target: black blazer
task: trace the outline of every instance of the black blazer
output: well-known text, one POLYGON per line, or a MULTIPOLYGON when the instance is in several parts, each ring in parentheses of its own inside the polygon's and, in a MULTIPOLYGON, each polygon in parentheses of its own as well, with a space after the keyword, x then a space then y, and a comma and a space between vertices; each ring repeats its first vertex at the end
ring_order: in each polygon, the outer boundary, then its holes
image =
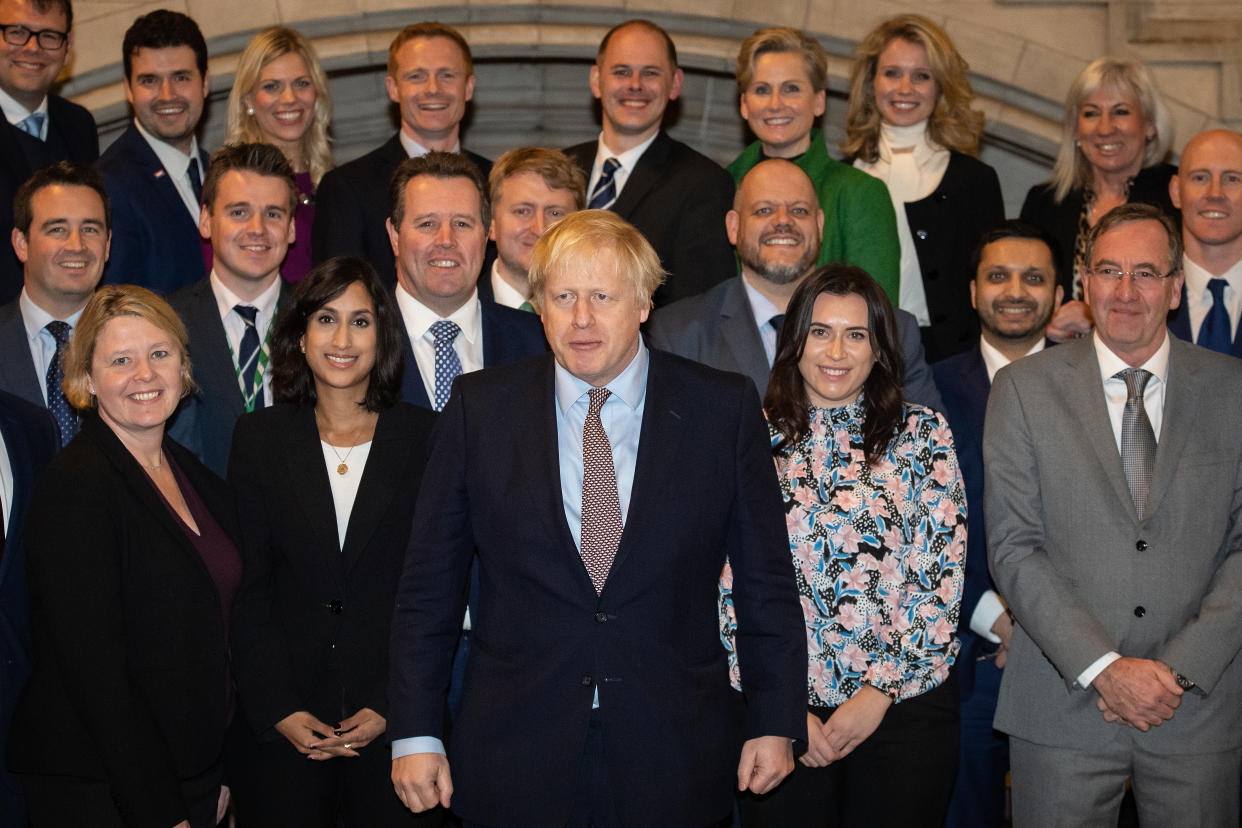
POLYGON ((337 722, 366 706, 388 717, 388 636, 392 610, 435 413, 402 403, 381 412, 342 550, 338 538, 332 495, 312 406, 282 404, 241 417, 235 430, 228 476, 237 493, 245 553, 243 580, 234 603, 232 646, 241 706, 254 733, 261 738, 281 739, 273 726, 290 713, 305 709, 325 722, 337 722))
POLYGON ((597 686, 611 784, 621 825, 682 826, 724 818, 732 807, 738 755, 731 720, 727 662, 718 631, 718 579, 727 554, 735 571, 742 675, 747 677, 747 736, 777 735, 806 738, 806 631, 796 593, 780 496, 758 398, 750 380, 652 350, 630 507, 616 557, 601 596, 595 593, 565 518, 559 472, 552 355, 460 376, 440 422, 417 507, 394 617, 390 737, 444 736, 445 694, 465 603, 466 576, 476 549, 480 588, 460 711, 450 748, 454 810, 468 822, 533 826, 565 824, 597 686))
MULTIPOLYGON (((400 134, 396 133, 378 148, 325 174, 316 192, 316 213, 311 235, 312 257, 316 264, 334 256, 355 256, 369 261, 387 287, 394 287, 397 281, 395 260, 386 227, 389 211, 388 189, 393 172, 408 157, 400 141, 400 134)), ((488 159, 468 151, 462 151, 480 170, 486 182, 492 165, 488 159)))
POLYGON ((928 362, 932 363, 969 348, 979 335, 978 319, 970 300, 968 286, 975 276, 970 265, 972 251, 981 234, 1005 219, 1005 210, 999 181, 993 168, 973 157, 951 151, 949 163, 939 184, 929 196, 918 201, 906 203, 905 208, 922 275, 931 326, 923 330, 923 341, 928 362))
MULTIPOLYGON (((59 160, 69 160, 90 165, 99 157, 97 126, 88 109, 56 95, 48 94, 47 141, 39 141, 0 117, 0 227, 7 231, 13 227, 13 200, 18 188, 36 169, 59 160)), ((0 253, 0 304, 17 298, 23 285, 23 267, 5 236, 0 253)))
MULTIPOLYGON (((168 828, 187 817, 178 782, 208 772, 221 762, 225 725, 228 670, 223 616, 216 587, 201 557, 136 460, 97 414, 85 417, 81 431, 52 462, 36 486, 25 531, 35 666, 17 709, 8 751, 9 767, 16 772, 106 781, 128 825, 168 828)), ((234 539, 238 535, 232 498, 225 484, 170 438, 165 438, 163 451, 177 463, 220 526, 234 539)))
MULTIPOLYGON (((1039 184, 1029 189, 1019 217, 1045 229, 1057 243, 1059 249, 1053 252, 1058 258, 1060 281, 1065 291, 1066 302, 1072 299, 1073 267, 1079 222, 1084 200, 1084 191, 1080 188, 1073 188, 1059 205, 1054 200, 1054 191, 1051 184, 1039 184)), ((1180 228, 1180 212, 1173 206, 1169 194, 1169 181, 1177 172, 1176 165, 1158 164, 1141 170, 1135 178, 1131 189, 1129 201, 1133 203, 1144 203, 1159 207, 1180 228)))
MULTIPOLYGON (((654 141, 642 155, 611 209, 642 232, 654 248, 669 276, 652 297, 656 307, 697 294, 737 274, 737 264, 725 231, 725 215, 731 208, 735 188, 731 176, 712 160, 660 131, 654 141)), ((565 151, 584 171, 589 181, 597 150, 597 140, 569 147, 565 151)))

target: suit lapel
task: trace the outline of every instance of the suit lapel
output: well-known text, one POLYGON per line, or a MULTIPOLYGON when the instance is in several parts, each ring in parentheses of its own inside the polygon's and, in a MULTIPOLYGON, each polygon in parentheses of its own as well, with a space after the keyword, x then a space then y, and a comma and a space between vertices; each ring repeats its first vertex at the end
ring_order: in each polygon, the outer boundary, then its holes
POLYGON ((423 382, 417 361, 414 354, 403 317, 399 322, 404 354, 401 399, 406 402, 422 408, 429 409, 433 407, 423 382))
POLYGON ((192 333, 191 345, 193 369, 200 377, 204 388, 219 389, 233 417, 239 417, 243 413, 244 403, 230 349, 219 312, 219 307, 208 278, 197 283, 195 300, 191 303, 187 325, 192 333))
POLYGON ((306 525, 313 528, 313 536, 326 539, 311 554, 318 554, 326 571, 331 572, 339 579, 344 572, 338 539, 335 507, 314 415, 314 408, 308 405, 296 407, 282 446, 286 468, 291 480, 301 481, 303 496, 298 499, 306 525))
POLYGON ((31 403, 46 408, 41 381, 35 369, 18 299, 0 309, 0 352, 6 356, 0 360, 0 386, 31 403))
MULTIPOLYGON (((140 174, 146 176, 150 183, 152 192, 158 196, 165 211, 172 215, 178 216, 178 223, 186 222, 186 226, 190 226, 195 236, 199 236, 197 227, 186 211, 186 207, 179 194, 169 172, 165 170, 158 157, 132 123, 119 140, 127 141, 131 153, 135 156, 140 174)), ((200 162, 205 165, 204 155, 200 152, 200 162)))
POLYGON ((408 447, 403 445, 402 435, 397 432, 398 424, 389 411, 380 412, 372 443, 349 520, 342 551, 344 571, 348 572, 357 561, 360 554, 366 547, 394 497, 399 494, 403 471, 408 463, 408 447))
POLYGON ((1197 375, 1199 366, 1190 347, 1174 339, 1171 344, 1167 374, 1168 382, 1164 390, 1164 407, 1147 510, 1147 516, 1154 515, 1171 482, 1193 426, 1196 406, 1199 402, 1210 397, 1210 389, 1200 389, 1197 375))
POLYGON ((759 332, 745 292, 745 288, 740 277, 730 284, 728 295, 721 308, 719 347, 728 352, 740 371, 751 378, 762 397, 765 392, 771 371, 759 332))
POLYGON ((628 220, 639 204, 660 181, 671 150, 671 139, 661 130, 653 142, 640 157, 620 194, 610 209, 628 220))

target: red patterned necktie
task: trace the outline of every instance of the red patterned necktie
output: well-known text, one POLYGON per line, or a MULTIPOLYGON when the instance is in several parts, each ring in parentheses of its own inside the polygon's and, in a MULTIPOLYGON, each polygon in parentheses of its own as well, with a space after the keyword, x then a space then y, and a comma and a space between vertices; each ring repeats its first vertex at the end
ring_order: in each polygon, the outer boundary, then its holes
POLYGON ((589 392, 590 397, 588 413, 583 426, 583 477, 581 527, 581 557, 597 593, 601 593, 618 548, 623 528, 611 447, 601 422, 600 411, 611 393, 607 388, 592 388, 589 392))

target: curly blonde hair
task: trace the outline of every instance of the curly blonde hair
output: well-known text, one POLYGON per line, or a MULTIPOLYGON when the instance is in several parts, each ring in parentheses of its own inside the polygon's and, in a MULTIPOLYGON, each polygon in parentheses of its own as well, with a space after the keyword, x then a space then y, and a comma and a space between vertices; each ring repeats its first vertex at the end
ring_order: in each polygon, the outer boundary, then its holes
POLYGON ((874 81, 879 57, 894 39, 900 38, 923 47, 926 51, 938 92, 936 104, 928 124, 928 137, 940 147, 977 157, 985 120, 983 113, 972 108, 974 93, 967 76, 968 66, 946 33, 932 21, 920 15, 904 14, 884 21, 864 38, 856 48, 845 127, 846 136, 838 145, 845 155, 870 163, 878 160, 881 117, 876 105, 874 81))
POLYGON ((248 110, 246 99, 253 91, 263 68, 274 60, 292 53, 302 58, 317 93, 311 122, 302 138, 302 153, 313 183, 317 186, 323 175, 334 166, 328 129, 332 119, 332 103, 325 73, 311 43, 297 31, 283 27, 269 27, 255 35, 240 56, 229 98, 226 144, 266 142, 255 117, 248 110))

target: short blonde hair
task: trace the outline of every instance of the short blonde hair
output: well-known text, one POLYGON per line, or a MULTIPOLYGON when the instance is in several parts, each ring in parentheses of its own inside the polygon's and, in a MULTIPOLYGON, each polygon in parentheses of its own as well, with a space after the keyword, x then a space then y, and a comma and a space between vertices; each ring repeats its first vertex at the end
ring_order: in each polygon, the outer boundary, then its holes
POLYGON ((187 330, 179 317, 166 301, 148 289, 133 285, 107 285, 99 288, 88 301, 76 326, 63 358, 63 377, 62 388, 70 405, 81 410, 95 409, 97 400, 90 390, 90 372, 97 340, 107 322, 122 316, 140 317, 174 338, 180 349, 181 361, 182 399, 196 389, 193 378, 188 350, 189 340, 187 330))
POLYGON ((788 27, 771 27, 757 30, 743 41, 740 47, 735 68, 735 75, 739 96, 745 93, 754 77, 755 63, 759 57, 765 54, 795 54, 801 57, 813 90, 817 92, 826 90, 828 79, 828 56, 826 51, 816 39, 801 31, 788 27))
POLYGON ((255 35, 240 56, 229 97, 226 144, 259 143, 266 141, 254 116, 243 99, 253 92, 263 68, 273 61, 288 54, 296 54, 303 60, 316 92, 316 97, 311 121, 302 138, 302 150, 313 183, 317 186, 323 175, 334 166, 328 133, 333 113, 333 107, 325 73, 313 47, 305 37, 295 30, 283 27, 269 27, 255 35))
POLYGON ((977 157, 985 120, 983 113, 971 108, 974 93, 967 76, 969 67, 943 29, 922 15, 903 14, 884 21, 864 38, 855 51, 845 129, 846 135, 839 145, 844 155, 871 163, 879 159, 879 140, 882 120, 875 99, 875 78, 879 57, 893 40, 899 38, 924 47, 938 90, 937 102, 928 122, 928 137, 940 147, 977 157))
POLYGON ((549 273, 564 262, 576 257, 592 257, 602 250, 611 251, 616 258, 618 275, 630 279, 636 305, 640 309, 651 309, 653 294, 667 276, 655 251, 640 231, 610 210, 583 210, 563 218, 544 233, 535 244, 528 273, 532 304, 538 312, 542 312, 543 291, 549 273))
POLYGON ((1142 166, 1146 168, 1162 161, 1167 154, 1173 138, 1172 121, 1152 75, 1144 64, 1136 60, 1107 56, 1098 58, 1084 68, 1071 85, 1065 102, 1061 143, 1053 171, 1054 200, 1059 204, 1073 188, 1088 188, 1092 182, 1092 171, 1089 163, 1077 144, 1077 129, 1078 111, 1084 100, 1099 89, 1108 88, 1132 94, 1139 104, 1146 119, 1155 129, 1155 136, 1147 142, 1142 166))
POLYGON ((538 174, 549 189, 570 191, 577 211, 585 207, 586 175, 578 165, 560 150, 532 146, 513 149, 505 152, 493 163, 488 179, 490 201, 493 209, 500 199, 504 183, 508 178, 524 172, 532 172, 538 174))

